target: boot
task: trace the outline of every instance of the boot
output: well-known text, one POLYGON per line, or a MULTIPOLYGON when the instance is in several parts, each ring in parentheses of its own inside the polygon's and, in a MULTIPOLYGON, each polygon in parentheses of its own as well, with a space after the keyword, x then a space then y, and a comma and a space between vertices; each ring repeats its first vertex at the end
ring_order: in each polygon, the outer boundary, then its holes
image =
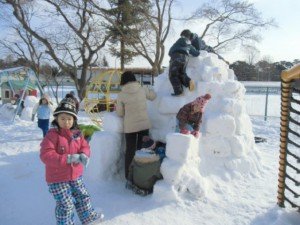
POLYGON ((183 95, 183 88, 180 86, 176 86, 172 88, 174 89, 174 93, 170 94, 173 96, 179 96, 183 95))
POLYGON ((183 93, 174 93, 170 94, 173 96, 177 96, 178 97, 183 95, 183 93))

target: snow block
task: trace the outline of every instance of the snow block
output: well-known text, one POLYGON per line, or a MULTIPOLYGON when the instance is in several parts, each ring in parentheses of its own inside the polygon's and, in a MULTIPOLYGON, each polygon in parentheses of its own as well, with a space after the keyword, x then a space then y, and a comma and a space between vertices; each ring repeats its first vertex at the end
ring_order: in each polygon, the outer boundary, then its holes
POLYGON ((209 156, 220 157, 227 157, 231 155, 231 146, 227 139, 220 135, 216 136, 217 135, 206 135, 206 138, 202 140, 203 148, 204 148, 203 151, 205 151, 209 156))
POLYGON ((103 115, 103 128, 105 131, 112 132, 122 133, 123 131, 123 118, 118 116, 116 113, 117 112, 104 112, 103 115), (114 121, 113 123, 110 121, 114 121))
POLYGON ((226 137, 230 137, 234 135, 236 130, 236 126, 234 117, 227 114, 217 114, 213 115, 206 115, 206 120, 207 118, 206 125, 206 132, 210 134, 216 135, 220 135, 226 137), (222 124, 222 126, 219 125, 222 124))
MULTIPOLYGON (((219 101, 221 101, 222 109, 221 109, 224 113, 229 114, 235 117, 239 117, 242 113, 245 113, 245 108, 243 102, 232 98, 224 98, 219 101)), ((220 102, 219 103, 220 105, 220 102)))
POLYGON ((158 107, 159 113, 164 114, 177 114, 177 113, 181 107, 187 103, 185 99, 186 98, 180 97, 175 97, 170 95, 168 96, 164 96, 160 98, 160 101, 158 107))
POLYGON ((182 170, 182 163, 179 162, 174 160, 171 160, 167 158, 165 158, 162 163, 161 166, 160 170, 162 175, 163 175, 164 181, 171 184, 177 183, 181 176, 183 171, 182 170))
POLYGON ((94 133, 90 142, 90 146, 95 147, 91 149, 91 154, 89 166, 86 170, 86 176, 87 176, 94 180, 98 180, 109 179, 117 175, 122 165, 120 165, 121 153, 120 149, 122 149, 121 144, 122 135, 118 133, 114 133, 105 131, 97 132, 94 133), (103 146, 110 146, 109 149, 101 147, 103 146), (104 145, 102 145, 103 142, 107 143, 104 145))
POLYGON ((193 151, 191 150, 189 151, 187 150, 192 149, 196 146, 193 146, 198 142, 194 143, 196 138, 192 135, 186 135, 178 133, 172 133, 167 135, 167 138, 166 155, 169 159, 174 160, 178 162, 184 162, 184 161, 193 157, 193 151), (180 152, 177 148, 181 148, 180 152))
POLYGON ((245 140, 243 136, 235 136, 230 139, 230 143, 233 155, 237 157, 240 157, 246 154, 247 152, 248 154, 247 149, 245 144, 245 140))
POLYGON ((224 86, 223 90, 224 96, 231 98, 233 98, 242 99, 246 91, 246 90, 243 84, 237 81, 228 81, 224 83, 223 88, 224 86))
POLYGON ((160 180, 155 183, 153 193, 152 195, 155 201, 160 202, 171 202, 179 200, 178 192, 175 189, 174 185, 170 185, 172 184, 165 182, 164 180, 160 180))

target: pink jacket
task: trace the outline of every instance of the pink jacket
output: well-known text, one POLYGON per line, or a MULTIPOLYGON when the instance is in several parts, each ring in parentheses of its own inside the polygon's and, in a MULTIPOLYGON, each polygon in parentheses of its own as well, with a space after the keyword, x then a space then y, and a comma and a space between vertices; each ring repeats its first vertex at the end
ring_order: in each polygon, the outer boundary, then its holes
POLYGON ((83 167, 82 163, 74 164, 67 164, 67 160, 68 154, 78 154, 83 153, 90 158, 90 147, 84 137, 79 130, 73 131, 66 129, 61 129, 51 128, 41 143, 40 156, 41 159, 45 165, 46 169, 46 181, 49 183, 54 183, 75 180, 83 174, 83 167))

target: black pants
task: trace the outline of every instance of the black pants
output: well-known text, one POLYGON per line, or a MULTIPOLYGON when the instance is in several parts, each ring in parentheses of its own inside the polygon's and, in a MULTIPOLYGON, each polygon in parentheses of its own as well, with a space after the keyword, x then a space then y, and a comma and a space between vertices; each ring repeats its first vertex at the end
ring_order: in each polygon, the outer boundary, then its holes
POLYGON ((183 91, 183 86, 188 87, 189 87, 189 83, 191 79, 187 76, 186 72, 186 68, 188 61, 188 56, 184 54, 178 53, 174 53, 171 58, 170 62, 169 71, 169 79, 172 85, 175 94, 181 94, 183 91))
POLYGON ((126 144, 125 161, 125 176, 126 180, 128 178, 129 168, 130 165, 134 157, 135 153, 136 150, 140 150, 142 147, 142 142, 143 136, 148 136, 149 134, 149 129, 140 131, 136 132, 130 133, 125 133, 126 144))

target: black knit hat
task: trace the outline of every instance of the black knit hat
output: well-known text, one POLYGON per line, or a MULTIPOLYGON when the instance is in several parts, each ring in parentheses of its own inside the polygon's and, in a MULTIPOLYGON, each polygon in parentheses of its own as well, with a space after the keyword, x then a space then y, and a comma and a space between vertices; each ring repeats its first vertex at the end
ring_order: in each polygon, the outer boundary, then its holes
POLYGON ((181 36, 183 36, 190 39, 192 34, 192 32, 188 29, 184 30, 183 30, 180 35, 181 36))
POLYGON ((55 110, 53 114, 53 116, 57 116, 60 113, 66 113, 71 115, 77 118, 77 115, 76 104, 73 98, 67 97, 63 99, 62 99, 58 106, 55 110))
POLYGON ((128 71, 124 72, 121 76, 120 86, 121 84, 121 86, 127 84, 128 82, 132 82, 136 81, 135 75, 130 71, 128 71))
POLYGON ((149 147, 153 146, 154 142, 149 136, 144 136, 142 142, 143 140, 142 144, 142 148, 151 148, 149 147))

